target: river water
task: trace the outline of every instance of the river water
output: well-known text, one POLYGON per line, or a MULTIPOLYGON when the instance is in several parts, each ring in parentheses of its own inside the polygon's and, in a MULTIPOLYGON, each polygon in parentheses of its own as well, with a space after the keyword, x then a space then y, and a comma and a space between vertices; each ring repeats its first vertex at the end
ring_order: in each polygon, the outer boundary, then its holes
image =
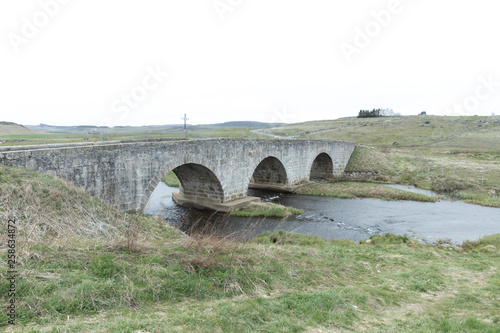
MULTIPOLYGON (((355 241, 364 240, 375 234, 391 233, 401 235, 408 235, 415 239, 430 243, 447 238, 456 243, 461 243, 466 240, 476 240, 483 236, 500 232, 500 208, 492 208, 473 205, 457 201, 441 200, 435 203, 404 201, 387 201, 376 199, 343 199, 280 193, 250 189, 248 195, 261 197, 263 201, 269 201, 302 209, 305 213, 298 216, 291 216, 285 219, 265 218, 246 218, 232 217, 222 214, 181 207, 173 203, 171 193, 179 190, 160 183, 155 190, 145 210, 146 214, 158 215, 167 222, 189 233, 195 231, 207 233, 214 232, 240 240, 247 240, 263 232, 279 230, 319 236, 326 239, 351 239, 355 241)), ((422 193, 423 190, 396 185, 390 185, 393 187, 422 193)), ((426 194, 436 195, 428 190, 426 194)))

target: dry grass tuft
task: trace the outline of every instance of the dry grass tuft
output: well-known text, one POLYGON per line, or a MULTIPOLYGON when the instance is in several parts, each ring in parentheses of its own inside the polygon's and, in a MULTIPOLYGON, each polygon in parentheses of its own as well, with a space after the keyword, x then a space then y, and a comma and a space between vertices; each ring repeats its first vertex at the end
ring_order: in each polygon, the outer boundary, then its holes
MULTIPOLYGON (((83 190, 64 180, 18 168, 0 166, 0 219, 4 225, 10 218, 16 221, 17 231, 18 257, 21 261, 25 258, 30 256, 34 247, 39 246, 52 246, 64 247, 70 244, 74 239, 91 240, 94 244, 119 238, 124 236, 127 240, 127 247, 135 247, 140 226, 134 226, 134 218, 123 212, 118 211, 103 203, 83 190), (122 230, 126 225, 131 226, 123 232, 122 230)), ((3 227, 0 231, 1 236, 6 233, 7 228, 3 227)), ((5 246, 1 246, 0 250, 5 250, 5 246)))
POLYGON ((215 235, 194 234, 185 240, 184 244, 184 248, 188 250, 189 255, 183 258, 182 261, 189 271, 202 271, 207 270, 212 271, 221 268, 229 268, 244 265, 247 260, 237 253, 241 244, 231 241, 226 237, 222 237, 215 235))

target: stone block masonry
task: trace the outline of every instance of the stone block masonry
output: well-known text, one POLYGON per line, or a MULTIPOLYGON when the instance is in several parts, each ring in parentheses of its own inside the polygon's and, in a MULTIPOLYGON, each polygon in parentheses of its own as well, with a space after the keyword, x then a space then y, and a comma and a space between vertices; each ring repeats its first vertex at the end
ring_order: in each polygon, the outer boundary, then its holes
POLYGON ((195 202, 226 203, 246 197, 249 184, 253 178, 253 183, 289 187, 308 180, 312 177, 341 177, 354 149, 354 143, 341 141, 319 141, 210 139, 208 140, 181 140, 117 141, 113 142, 11 147, 0 147, 0 163, 11 166, 18 166, 64 178, 119 209, 142 211, 156 186, 168 172, 174 171, 180 180, 182 187, 181 193, 185 200, 195 202))

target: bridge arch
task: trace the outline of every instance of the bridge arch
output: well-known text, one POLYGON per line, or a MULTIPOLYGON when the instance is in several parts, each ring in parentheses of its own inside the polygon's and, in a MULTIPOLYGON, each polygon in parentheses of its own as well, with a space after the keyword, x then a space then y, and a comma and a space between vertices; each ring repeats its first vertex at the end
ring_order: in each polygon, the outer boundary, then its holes
POLYGON ((208 166, 202 165, 203 161, 195 161, 188 158, 183 158, 164 165, 150 182, 142 198, 140 206, 141 211, 146 207, 157 185, 161 182, 163 177, 171 171, 175 173, 180 182, 179 193, 186 199, 193 201, 220 203, 226 201, 225 192, 219 175, 215 174, 212 170, 215 170, 215 165, 209 161, 208 166))
POLYGON ((253 174, 250 181, 255 184, 278 185, 284 185, 288 183, 288 178, 286 170, 282 162, 277 158, 273 156, 270 156, 263 159, 257 166, 254 170, 253 174))
POLYGON ((333 177, 333 162, 331 157, 327 153, 321 152, 323 153, 318 154, 314 160, 311 166, 310 176, 310 180, 320 178, 326 179, 327 178, 333 177))
POLYGON ((177 167, 172 170, 175 173, 181 183, 180 192, 186 199, 207 201, 211 202, 222 203, 224 200, 224 192, 220 181, 212 171, 203 165, 192 163, 188 163, 177 167))

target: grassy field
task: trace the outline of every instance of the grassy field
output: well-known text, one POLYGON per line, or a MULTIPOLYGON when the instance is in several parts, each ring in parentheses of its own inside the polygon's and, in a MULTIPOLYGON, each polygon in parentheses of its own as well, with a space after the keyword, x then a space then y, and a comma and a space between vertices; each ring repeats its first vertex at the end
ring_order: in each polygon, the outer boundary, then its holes
MULTIPOLYGON (((16 280, 17 326, 8 325, 4 310, 0 323, 5 332, 319 332, 346 331, 397 332, 500 332, 500 250, 500 235, 493 235, 458 246, 440 242, 435 245, 424 245, 402 236, 376 236, 359 244, 346 240, 329 241, 316 237, 280 232, 262 234, 247 244, 232 242, 215 234, 186 237, 175 229, 152 217, 116 211, 83 191, 64 181, 18 168, 0 166, 0 239, 7 240, 7 219, 16 219, 16 268, 18 272, 16 280)), ((8 303, 7 294, 10 285, 2 269, 0 284, 3 305, 8 303)), ((5 259, 8 248, 5 240, 0 245, 1 256, 5 259)))
POLYGON ((385 182, 412 185, 425 189, 433 190, 454 198, 475 204, 493 207, 500 207, 500 164, 498 159, 500 155, 493 152, 485 153, 470 153, 454 154, 431 152, 425 152, 421 150, 409 150, 398 148, 378 148, 358 147, 354 152, 347 166, 345 171, 376 171, 377 175, 365 181, 376 182, 385 182))
POLYGON ((208 129, 202 129, 195 131, 190 132, 193 138, 226 138, 249 139, 266 139, 266 136, 261 135, 252 133, 253 128, 245 128, 238 127, 234 128, 230 128, 208 129))
POLYGON ((0 121, 0 131, 1 135, 0 136, 9 135, 26 135, 33 134, 34 132, 20 125, 13 123, 0 121))
MULTIPOLYGON (((185 137, 183 133, 159 133, 155 134, 141 133, 129 134, 125 133, 121 134, 64 134, 38 133, 12 134, 10 135, 0 130, 0 146, 36 145, 41 144, 73 143, 78 142, 96 142, 114 140, 120 140, 135 139, 139 140, 165 138, 177 138, 182 139, 185 137)), ((251 133, 250 129, 242 128, 227 128, 218 130, 208 130, 192 131, 188 132, 188 139, 223 138, 227 137, 231 138, 250 139, 262 139, 267 137, 251 133)))
POLYGON ((395 142, 398 147, 413 148, 423 148, 441 151, 461 152, 465 150, 469 152, 498 152, 500 135, 500 116, 490 117, 455 117, 433 116, 406 116, 404 117, 352 118, 343 118, 331 120, 314 121, 289 125, 267 130, 268 133, 279 135, 292 135, 299 139, 324 139, 353 141, 359 144, 379 147, 386 146, 392 146, 395 142))
POLYGON ((103 134, 99 135, 83 134, 56 134, 40 133, 20 134, 6 135, 2 132, 0 132, 0 142, 4 142, 0 146, 13 146, 28 145, 51 144, 76 143, 79 142, 96 142, 116 140, 139 139, 175 138, 184 138, 184 136, 179 134, 173 134, 169 133, 163 134, 103 134))
POLYGON ((303 186, 294 191, 299 194, 306 195, 325 196, 350 199, 351 198, 375 198, 385 200, 403 200, 427 202, 434 202, 438 200, 434 197, 432 197, 425 195, 387 187, 383 187, 375 184, 371 184, 356 182, 337 182, 333 183, 317 183, 303 186))
POLYGON ((265 139, 267 136, 252 133, 253 127, 244 127, 240 126, 232 127, 229 125, 209 125, 189 126, 188 130, 185 134, 181 127, 177 126, 152 126, 130 127, 102 128, 97 128, 98 134, 91 134, 91 129, 84 126, 64 127, 42 126, 30 126, 40 131, 34 131, 17 124, 4 122, 0 122, 0 146, 9 146, 26 145, 66 143, 85 142, 96 142, 112 140, 142 139, 175 138, 183 139, 186 135, 190 139, 223 138, 258 139, 265 139))

